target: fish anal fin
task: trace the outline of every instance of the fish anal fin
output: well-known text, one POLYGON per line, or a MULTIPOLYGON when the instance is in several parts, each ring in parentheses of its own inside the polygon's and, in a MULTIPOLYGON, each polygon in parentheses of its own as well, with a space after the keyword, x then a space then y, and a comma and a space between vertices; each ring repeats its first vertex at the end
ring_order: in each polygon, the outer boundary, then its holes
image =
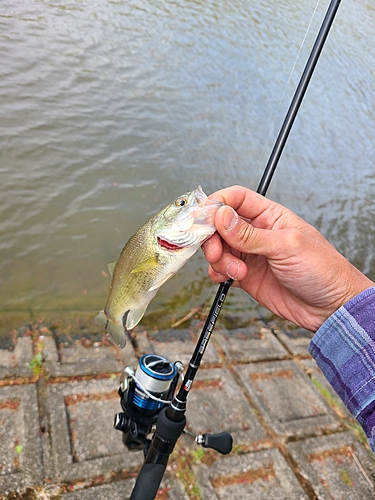
POLYGON ((144 261, 131 271, 131 274, 141 272, 147 271, 156 267, 159 266, 159 263, 156 255, 144 261))
POLYGON ((144 315, 146 311, 148 304, 145 306, 143 306, 137 309, 129 310, 126 314, 126 318, 124 315, 123 321, 125 326, 127 330, 129 330, 135 327, 140 321, 144 315))
POLYGON ((95 322, 101 327, 105 328, 111 339, 114 344, 121 348, 125 348, 127 337, 124 326, 120 324, 115 323, 105 315, 103 310, 95 317, 95 322))
POLYGON ((115 266, 117 262, 117 261, 109 263, 108 262, 107 267, 111 277, 113 277, 113 274, 115 266))

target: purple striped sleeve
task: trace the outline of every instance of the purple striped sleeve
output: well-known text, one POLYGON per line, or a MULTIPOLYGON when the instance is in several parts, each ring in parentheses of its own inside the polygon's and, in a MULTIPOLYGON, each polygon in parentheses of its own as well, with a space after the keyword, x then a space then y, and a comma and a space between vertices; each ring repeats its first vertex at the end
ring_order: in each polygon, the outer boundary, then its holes
POLYGON ((334 313, 318 330, 310 343, 309 350, 327 379, 341 398, 348 409, 363 427, 372 449, 375 454, 375 287, 366 290, 352 299, 334 313))

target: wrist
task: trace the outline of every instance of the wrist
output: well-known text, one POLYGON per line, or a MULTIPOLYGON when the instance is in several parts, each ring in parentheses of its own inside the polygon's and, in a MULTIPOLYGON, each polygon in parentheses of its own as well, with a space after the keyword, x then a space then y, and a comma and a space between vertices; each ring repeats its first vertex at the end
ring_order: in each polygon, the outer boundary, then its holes
POLYGON ((355 275, 355 279, 348 280, 348 282, 343 292, 339 298, 327 309, 326 313, 322 315, 321 320, 319 327, 331 316, 341 307, 344 306, 364 292, 369 289, 375 287, 375 283, 365 276, 360 271, 353 267, 353 270, 355 275))

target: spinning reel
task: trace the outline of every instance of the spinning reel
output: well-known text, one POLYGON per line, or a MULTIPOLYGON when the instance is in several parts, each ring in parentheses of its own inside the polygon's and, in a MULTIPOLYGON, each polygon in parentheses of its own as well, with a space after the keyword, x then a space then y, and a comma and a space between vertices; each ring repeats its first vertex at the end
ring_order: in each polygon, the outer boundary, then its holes
MULTIPOLYGON (((161 411, 172 403, 178 382, 183 370, 183 364, 177 360, 174 364, 158 354, 146 354, 140 358, 138 367, 135 373, 131 368, 127 367, 121 376, 119 394, 123 412, 115 414, 114 427, 122 432, 123 444, 131 451, 143 450, 146 457, 151 441, 150 436, 155 429, 155 425, 161 411)), ((195 436, 196 443, 208 448, 214 449, 223 454, 230 453, 232 446, 232 438, 228 432, 212 435, 208 434, 195 436)), ((188 431, 184 430, 185 433, 190 434, 188 431)))

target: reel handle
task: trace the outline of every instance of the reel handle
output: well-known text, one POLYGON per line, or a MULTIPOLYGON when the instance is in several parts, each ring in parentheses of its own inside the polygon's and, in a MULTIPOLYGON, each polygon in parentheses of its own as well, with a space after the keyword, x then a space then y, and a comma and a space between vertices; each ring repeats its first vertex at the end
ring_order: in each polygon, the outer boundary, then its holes
POLYGON ((227 432, 223 432, 218 434, 206 434, 200 435, 195 438, 196 443, 199 444, 205 448, 210 448, 215 450, 222 454, 228 454, 231 452, 233 444, 233 439, 231 435, 227 432))

